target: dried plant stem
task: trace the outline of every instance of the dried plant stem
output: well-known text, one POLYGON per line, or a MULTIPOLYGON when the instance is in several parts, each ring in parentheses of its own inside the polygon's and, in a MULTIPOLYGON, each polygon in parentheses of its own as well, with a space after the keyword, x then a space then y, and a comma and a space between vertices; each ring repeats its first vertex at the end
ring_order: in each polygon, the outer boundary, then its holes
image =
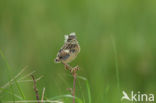
POLYGON ((68 70, 69 70, 73 77, 73 86, 72 93, 73 99, 73 103, 75 103, 75 94, 76 82, 77 76, 77 72, 80 68, 77 66, 73 68, 69 65, 65 63, 63 63, 67 71, 68 70))
POLYGON ((73 74, 73 89, 72 93, 73 99, 73 103, 75 103, 75 94, 76 82, 76 77, 77 75, 75 71, 73 74))
POLYGON ((41 103, 43 103, 44 100, 45 88, 43 88, 41 100, 41 103))
POLYGON ((39 102, 37 103, 41 103, 38 101, 40 101, 38 91, 36 84, 36 81, 34 76, 32 75, 30 76, 32 77, 34 84, 34 89, 36 97, 36 100, 39 102))

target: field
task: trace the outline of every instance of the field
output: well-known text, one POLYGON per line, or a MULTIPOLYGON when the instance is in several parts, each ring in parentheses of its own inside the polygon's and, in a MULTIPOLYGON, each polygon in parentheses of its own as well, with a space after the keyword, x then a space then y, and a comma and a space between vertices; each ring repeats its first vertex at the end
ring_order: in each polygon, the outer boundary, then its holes
POLYGON ((126 100, 121 101, 123 90, 130 96, 131 91, 142 94, 156 94, 156 0, 9 0, 1 0, 0 3, 0 103, 6 103, 10 101, 17 103, 14 101, 36 100, 35 92, 34 92, 32 79, 29 73, 32 73, 36 79, 39 79, 36 84, 39 92, 39 98, 41 99, 43 88, 45 88, 44 100, 55 101, 53 100, 62 101, 65 103, 72 103, 72 97, 70 91, 66 88, 72 88, 73 84, 73 79, 70 73, 64 69, 64 65, 54 63, 54 60, 59 50, 64 43, 64 35, 73 32, 75 32, 81 48, 81 51, 75 60, 69 64, 73 66, 79 65, 80 69, 77 73, 78 73, 76 84, 76 103, 130 103, 130 101, 126 100))

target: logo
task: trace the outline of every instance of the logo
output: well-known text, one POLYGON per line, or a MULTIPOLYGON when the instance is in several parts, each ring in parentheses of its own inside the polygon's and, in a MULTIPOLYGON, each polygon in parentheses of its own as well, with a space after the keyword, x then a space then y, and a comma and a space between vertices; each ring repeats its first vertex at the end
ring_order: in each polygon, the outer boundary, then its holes
POLYGON ((131 91, 131 95, 129 97, 128 95, 125 91, 121 92, 123 93, 123 95, 121 99, 122 100, 135 101, 139 101, 143 102, 144 101, 149 102, 153 102, 154 100, 154 94, 143 94, 139 91, 136 93, 133 92, 135 91, 131 91))

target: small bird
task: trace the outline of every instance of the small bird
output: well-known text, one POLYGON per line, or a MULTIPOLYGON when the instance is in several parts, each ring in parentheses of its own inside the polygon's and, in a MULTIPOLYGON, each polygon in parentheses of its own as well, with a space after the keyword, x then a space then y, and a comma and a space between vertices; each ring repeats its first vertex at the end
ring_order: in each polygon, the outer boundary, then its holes
POLYGON ((64 44, 59 51, 55 60, 56 63, 63 63, 65 65, 69 63, 75 59, 79 53, 80 51, 80 47, 76 37, 76 35, 73 31, 73 33, 68 34, 70 35, 65 35, 65 39, 64 44))

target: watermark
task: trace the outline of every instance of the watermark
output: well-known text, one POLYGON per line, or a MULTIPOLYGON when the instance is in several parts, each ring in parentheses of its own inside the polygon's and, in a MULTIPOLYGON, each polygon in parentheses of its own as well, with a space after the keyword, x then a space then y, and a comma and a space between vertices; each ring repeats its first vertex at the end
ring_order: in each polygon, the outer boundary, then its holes
POLYGON ((154 94, 146 94, 139 92, 141 91, 136 92, 132 91, 131 92, 129 96, 128 93, 127 94, 124 90, 123 93, 122 91, 123 95, 121 99, 122 100, 134 101, 135 103, 135 101, 138 102, 136 101, 141 102, 153 102, 154 100, 154 94))

